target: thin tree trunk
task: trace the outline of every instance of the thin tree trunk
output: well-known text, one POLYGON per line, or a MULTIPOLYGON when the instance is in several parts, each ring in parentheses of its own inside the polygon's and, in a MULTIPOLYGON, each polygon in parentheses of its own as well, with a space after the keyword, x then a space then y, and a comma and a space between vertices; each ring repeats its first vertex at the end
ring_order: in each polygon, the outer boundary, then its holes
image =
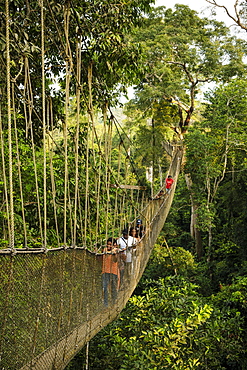
POLYGON ((191 207, 191 218, 190 229, 191 237, 195 240, 195 244, 196 254, 198 259, 201 259, 203 252, 202 242, 201 233, 197 226, 198 222, 198 214, 197 212, 198 206, 195 201, 193 196, 192 187, 192 182, 190 174, 185 174, 185 178, 188 190, 190 191, 191 207))

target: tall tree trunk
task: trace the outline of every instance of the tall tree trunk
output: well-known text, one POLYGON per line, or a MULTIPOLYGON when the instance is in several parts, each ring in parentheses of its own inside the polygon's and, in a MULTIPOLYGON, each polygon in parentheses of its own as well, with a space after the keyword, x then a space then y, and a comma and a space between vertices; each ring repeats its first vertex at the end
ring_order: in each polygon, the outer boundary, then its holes
POLYGON ((198 227, 197 228, 198 220, 198 212, 197 214, 198 205, 195 200, 193 195, 192 186, 192 182, 190 174, 185 174, 185 178, 188 190, 190 191, 191 207, 191 218, 190 229, 191 237, 195 240, 195 244, 196 254, 198 259, 201 259, 203 252, 202 242, 201 233, 198 227))

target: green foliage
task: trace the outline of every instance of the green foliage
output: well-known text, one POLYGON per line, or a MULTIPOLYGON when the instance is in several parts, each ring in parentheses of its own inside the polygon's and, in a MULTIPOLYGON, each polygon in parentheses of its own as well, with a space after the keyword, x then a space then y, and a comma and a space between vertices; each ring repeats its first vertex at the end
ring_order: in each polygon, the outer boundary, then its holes
MULTIPOLYGON (((19 99, 18 106, 23 113, 23 97, 26 93, 22 86, 26 84, 24 62, 31 71, 32 84, 30 88, 33 92, 32 96, 36 114, 33 118, 36 140, 42 140, 37 126, 39 122, 38 117, 42 117, 41 96, 42 92, 41 73, 41 61, 40 57, 41 49, 41 34, 45 33, 45 62, 46 96, 53 100, 54 118, 54 124, 58 124, 60 119, 65 119, 62 110, 64 102, 64 93, 55 89, 52 82, 59 81, 63 89, 65 89, 65 81, 64 76, 65 72, 66 36, 65 11, 69 10, 69 18, 68 37, 70 45, 70 62, 76 66, 76 48, 80 42, 82 49, 82 62, 80 66, 82 76, 81 85, 83 89, 84 99, 81 103, 81 108, 86 110, 88 91, 88 67, 93 65, 93 97, 95 106, 101 106, 105 102, 115 101, 119 92, 126 92, 126 87, 135 81, 140 72, 138 62, 140 58, 140 49, 138 44, 132 44, 128 38, 128 34, 133 27, 138 25, 143 16, 143 12, 149 12, 151 0, 112 1, 75 1, 71 4, 63 1, 50 1, 44 9, 45 22, 44 31, 37 20, 41 19, 41 13, 40 4, 34 1, 30 1, 27 6, 26 1, 18 0, 10 3, 9 15, 10 19, 10 44, 11 72, 12 78, 17 77, 16 86, 16 93, 19 99)), ((6 53, 5 16, 4 9, 2 4, 0 34, 2 54, 1 58, 0 77, 1 91, 5 101, 5 63, 3 57, 6 53)), ((72 80, 70 95, 74 94, 76 82, 73 67, 72 80)))
POLYGON ((200 18, 187 7, 178 5, 175 11, 158 8, 149 16, 140 32, 136 32, 135 39, 141 42, 146 55, 146 76, 138 87, 138 96, 128 105, 129 129, 137 123, 141 125, 140 131, 135 129, 135 135, 146 143, 141 147, 147 164, 151 161, 152 153, 146 144, 152 137, 151 127, 146 124, 146 119, 150 116, 158 127, 163 139, 170 137, 167 128, 177 124, 179 117, 167 98, 176 94, 178 103, 191 104, 189 91, 197 95, 197 91, 191 91, 190 81, 196 82, 197 87, 206 80, 225 81, 207 96, 208 101, 204 106, 204 118, 202 122, 194 122, 186 138, 186 159, 185 172, 191 174, 192 182, 191 194, 186 189, 185 181, 180 178, 172 209, 163 231, 168 242, 168 248, 159 239, 141 282, 120 318, 91 341, 90 363, 94 369, 177 369, 244 370, 247 366, 245 357, 246 339, 246 279, 240 274, 246 274, 246 184, 246 81, 235 77, 245 75, 245 67, 242 61, 245 43, 229 36, 228 30, 220 23, 200 18), (197 206, 198 227, 202 235, 206 253, 210 246, 210 259, 195 263, 192 255, 194 244, 188 236, 190 223, 189 198, 190 194, 195 198, 197 206))
POLYGON ((190 193, 189 193, 185 182, 184 173, 181 173, 179 176, 178 183, 176 189, 172 206, 165 224, 163 228, 164 234, 169 246, 174 247, 181 247, 192 252, 193 252, 194 248, 194 242, 190 234, 190 221, 191 217, 190 210, 190 193))
POLYGON ((151 116, 159 116, 160 108, 164 107, 164 101, 175 109, 170 113, 166 124, 185 130, 190 123, 191 115, 195 108, 195 101, 201 88, 205 82, 214 81, 226 81, 236 76, 244 76, 245 70, 243 59, 245 52, 245 43, 241 40, 231 36, 225 25, 212 19, 200 18, 196 12, 187 6, 177 4, 174 11, 163 7, 155 8, 144 21, 142 27, 137 30, 133 37, 135 41, 140 42, 144 52, 146 72, 145 76, 137 88, 137 93, 134 102, 138 108, 151 116))
MULTIPOLYGON (((179 277, 167 278, 153 281, 151 286, 144 291, 142 296, 133 296, 119 319, 101 332, 90 342, 91 350, 89 358, 90 365, 96 370, 102 369, 102 365, 106 369, 122 370, 131 368, 136 369, 210 369, 226 369, 229 365, 233 369, 244 369, 239 361, 243 355, 241 333, 242 320, 240 315, 229 310, 222 313, 211 305, 205 303, 203 298, 199 297, 196 291, 196 286, 179 277)), ((72 363, 67 369, 76 369, 72 363)))
MULTIPOLYGON (((150 258, 146 269, 142 278, 144 281, 144 285, 146 279, 152 279, 154 280, 160 277, 164 277, 178 273, 177 274, 184 276, 190 275, 195 267, 195 263, 192 254, 188 251, 181 247, 171 248, 167 249, 165 243, 161 243, 155 245, 154 249, 150 258)), ((160 237, 160 241, 162 240, 160 237)))
MULTIPOLYGON (((245 179, 246 135, 246 81, 237 78, 226 84, 220 85, 207 95, 208 103, 204 104, 204 120, 190 128, 185 138, 186 148, 186 161, 185 172, 190 174, 192 185, 190 190, 193 200, 196 205, 197 227, 201 232, 204 238, 204 247, 211 259, 217 258, 213 252, 222 244, 226 244, 228 237, 237 245, 241 240, 246 239, 246 234, 242 226, 246 219, 243 208, 246 202, 244 190, 241 201, 235 189, 240 189, 238 182, 241 183, 241 187, 245 186, 245 179), (239 222, 237 227, 236 214, 239 222), (241 225, 242 230, 238 229, 241 225)), ((225 266, 225 274, 227 274, 227 266, 225 266)))

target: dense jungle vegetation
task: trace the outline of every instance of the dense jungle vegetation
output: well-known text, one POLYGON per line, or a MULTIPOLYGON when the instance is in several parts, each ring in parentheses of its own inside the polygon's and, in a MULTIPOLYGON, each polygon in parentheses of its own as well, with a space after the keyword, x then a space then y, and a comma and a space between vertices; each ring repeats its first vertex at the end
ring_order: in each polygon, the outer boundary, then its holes
POLYGON ((147 369, 151 370, 172 369, 224 369, 234 370, 247 369, 246 343, 247 307, 246 293, 247 285, 246 275, 247 271, 246 238, 247 181, 246 150, 247 95, 246 66, 243 58, 246 54, 246 42, 230 35, 223 23, 201 18, 186 6, 177 5, 175 10, 160 8, 151 11, 130 37, 142 46, 145 74, 135 89, 135 97, 125 105, 126 127, 131 130, 136 149, 137 168, 139 163, 154 163, 157 184, 159 180, 159 167, 163 162, 164 140, 183 140, 186 150, 184 165, 180 177, 171 211, 143 276, 132 297, 118 319, 100 332, 89 344, 89 354, 85 347, 68 366, 68 370, 85 368, 97 370, 147 369), (208 82, 213 82, 204 97, 201 89, 208 82))

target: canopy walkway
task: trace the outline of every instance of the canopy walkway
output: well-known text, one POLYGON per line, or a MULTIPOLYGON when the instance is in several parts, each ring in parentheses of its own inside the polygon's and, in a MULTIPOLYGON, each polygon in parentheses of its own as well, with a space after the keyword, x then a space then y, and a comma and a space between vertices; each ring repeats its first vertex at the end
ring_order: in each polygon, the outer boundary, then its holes
POLYGON ((102 328, 114 319, 124 307, 136 286, 144 270, 154 244, 165 221, 171 205, 182 158, 182 152, 178 149, 174 154, 169 173, 173 176, 175 181, 171 193, 162 199, 153 200, 148 203, 141 214, 142 218, 145 222, 145 234, 138 245, 133 250, 131 263, 125 266, 124 276, 122 284, 119 288, 115 302, 114 302, 109 291, 109 307, 104 306, 101 276, 102 270, 102 254, 93 253, 85 248, 61 248, 46 250, 41 250, 5 249, 0 252, 0 277, 1 281, 0 294, 0 312, 1 334, 0 338, 1 370, 45 370, 63 369, 81 348, 102 328))

